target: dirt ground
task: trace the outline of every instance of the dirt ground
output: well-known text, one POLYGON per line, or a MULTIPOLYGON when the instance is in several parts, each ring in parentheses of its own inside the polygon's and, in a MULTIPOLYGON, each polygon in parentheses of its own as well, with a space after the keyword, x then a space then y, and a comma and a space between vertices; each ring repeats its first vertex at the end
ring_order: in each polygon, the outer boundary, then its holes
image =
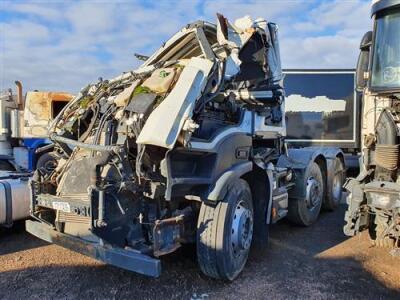
POLYGON ((54 245, 50 245, 35 238, 24 232, 22 224, 11 230, 0 231, 0 299, 96 298, 167 299, 291 299, 299 298, 316 299, 336 298, 341 299, 400 299, 400 257, 391 257, 387 250, 371 247, 366 234, 355 238, 346 238, 342 232, 344 206, 333 213, 323 213, 317 224, 309 228, 296 227, 284 221, 271 227, 271 236, 269 246, 261 257, 252 256, 240 277, 232 283, 210 279, 202 275, 196 263, 194 247, 186 247, 163 259, 163 272, 161 277, 156 280, 100 263, 92 259, 54 245))

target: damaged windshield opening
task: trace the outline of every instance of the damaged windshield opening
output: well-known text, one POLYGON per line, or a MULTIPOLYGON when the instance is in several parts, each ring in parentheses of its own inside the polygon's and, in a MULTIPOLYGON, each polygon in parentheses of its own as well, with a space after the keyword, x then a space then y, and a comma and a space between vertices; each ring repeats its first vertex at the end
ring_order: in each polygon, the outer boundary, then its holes
POLYGON ((206 25, 203 27, 197 27, 191 28, 189 32, 183 35, 179 33, 177 34, 165 45, 149 59, 146 61, 145 65, 149 65, 161 62, 174 61, 181 59, 186 59, 192 57, 206 57, 208 53, 204 53, 204 48, 210 48, 210 51, 212 46, 216 46, 217 43, 215 27, 210 25, 206 25), (199 34, 202 38, 204 35, 204 39, 199 38, 199 34))

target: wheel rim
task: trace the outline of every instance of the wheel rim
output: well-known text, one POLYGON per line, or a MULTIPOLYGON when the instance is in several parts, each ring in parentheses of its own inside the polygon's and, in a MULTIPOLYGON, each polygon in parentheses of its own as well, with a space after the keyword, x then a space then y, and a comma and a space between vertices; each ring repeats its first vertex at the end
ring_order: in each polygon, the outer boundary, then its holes
POLYGON ((318 207, 322 200, 322 190, 321 185, 314 177, 310 177, 307 179, 306 192, 306 203, 309 210, 313 210, 317 207, 318 207))
POLYGON ((232 248, 234 256, 240 256, 248 251, 250 247, 252 239, 253 231, 253 218, 251 210, 247 206, 245 202, 242 199, 236 206, 234 212, 232 224, 231 233, 232 248))
POLYGON ((42 165, 42 166, 38 168, 41 172, 43 174, 49 174, 57 167, 57 163, 55 161, 51 160, 47 161, 42 165))
POLYGON ((43 167, 46 171, 51 172, 57 167, 57 163, 54 161, 47 161, 44 165, 43 167))

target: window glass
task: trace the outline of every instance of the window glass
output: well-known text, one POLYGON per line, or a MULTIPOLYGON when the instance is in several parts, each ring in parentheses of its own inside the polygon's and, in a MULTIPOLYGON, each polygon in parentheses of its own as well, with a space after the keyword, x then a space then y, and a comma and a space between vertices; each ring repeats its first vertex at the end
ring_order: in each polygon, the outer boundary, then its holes
POLYGON ((385 89, 400 88, 400 9, 380 17, 376 21, 376 30, 374 44, 374 48, 372 66, 372 70, 371 87, 377 89, 385 89))

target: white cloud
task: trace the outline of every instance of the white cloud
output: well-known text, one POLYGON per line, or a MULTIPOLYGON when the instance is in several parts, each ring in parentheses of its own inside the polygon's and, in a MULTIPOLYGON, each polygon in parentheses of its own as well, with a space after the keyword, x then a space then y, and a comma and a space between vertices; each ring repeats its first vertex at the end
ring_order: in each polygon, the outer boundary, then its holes
POLYGON ((324 2, 309 12, 305 21, 292 23, 292 33, 286 38, 281 35, 282 44, 281 51, 283 64, 287 68, 354 68, 357 60, 359 43, 364 33, 371 28, 371 22, 369 13, 370 7, 370 2, 358 0, 350 1, 341 1, 337 0, 324 2))
POLYGON ((65 17, 71 25, 75 33, 80 34, 90 35, 97 34, 104 34, 113 31, 117 21, 115 17, 117 16, 117 8, 115 4, 109 3, 100 3, 82 2, 73 3, 69 8, 67 8, 65 13, 65 17))
POLYGON ((370 2, 363 1, 344 1, 337 0, 324 3, 315 9, 310 13, 310 17, 315 20, 315 22, 323 26, 329 27, 351 28, 355 28, 359 29, 365 26, 370 16, 370 2))
POLYGON ((301 22, 293 24, 293 29, 300 32, 309 32, 307 33, 314 32, 319 32, 323 30, 320 25, 319 27, 316 23, 307 21, 308 22, 301 22))
POLYGON ((275 22, 275 19, 281 18, 300 10, 304 7, 306 1, 280 0, 281 1, 271 0, 260 0, 243 2, 222 0, 222 1, 207 0, 204 4, 204 9, 206 16, 210 17, 210 16, 214 17, 216 12, 222 13, 227 17, 233 19, 238 18, 244 15, 250 15, 254 18, 261 17, 265 18, 269 21, 275 22))
POLYGON ((1 10, 7 11, 16 12, 38 17, 48 20, 55 21, 62 18, 62 11, 49 7, 48 3, 18 3, 18 4, 10 2, 4 2, 1 10))
POLYGON ((359 40, 346 38, 338 35, 313 37, 301 39, 291 39, 283 41, 281 49, 282 54, 282 58, 285 62, 285 68, 354 68, 355 66, 358 53, 358 46, 359 40))
POLYGON ((16 21, 18 22, 6 23, 1 23, 1 30, 5 45, 15 42, 26 43, 45 42, 49 40, 50 36, 48 28, 42 25, 29 21, 16 21))

